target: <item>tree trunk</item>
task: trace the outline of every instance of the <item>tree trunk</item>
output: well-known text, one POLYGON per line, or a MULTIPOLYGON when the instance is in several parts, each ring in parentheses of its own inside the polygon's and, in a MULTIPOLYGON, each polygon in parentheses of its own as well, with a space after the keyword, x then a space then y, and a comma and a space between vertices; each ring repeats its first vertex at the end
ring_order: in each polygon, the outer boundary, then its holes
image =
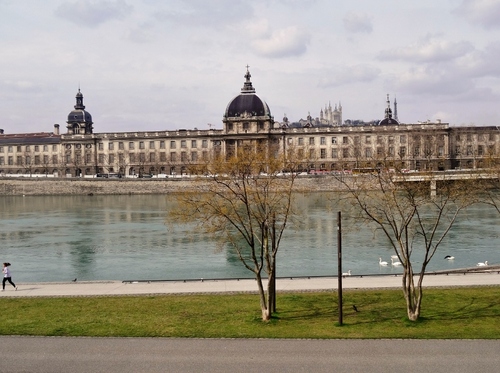
POLYGON ((275 278, 274 271, 269 272, 268 284, 268 288, 267 299, 268 303, 267 307, 269 311, 270 315, 273 312, 275 312, 275 298, 276 294, 275 283, 275 278))
POLYGON ((403 278, 402 282, 404 295, 406 303, 408 320, 413 321, 417 321, 420 315, 422 294, 422 277, 418 282, 417 286, 415 287, 413 270, 411 265, 408 260, 408 264, 404 264, 403 278))
POLYGON ((262 319, 264 321, 268 321, 270 318, 270 309, 268 306, 268 301, 266 298, 266 293, 263 286, 262 281, 262 279, 259 272, 258 274, 257 272, 256 277, 259 291, 260 303, 261 307, 262 319))

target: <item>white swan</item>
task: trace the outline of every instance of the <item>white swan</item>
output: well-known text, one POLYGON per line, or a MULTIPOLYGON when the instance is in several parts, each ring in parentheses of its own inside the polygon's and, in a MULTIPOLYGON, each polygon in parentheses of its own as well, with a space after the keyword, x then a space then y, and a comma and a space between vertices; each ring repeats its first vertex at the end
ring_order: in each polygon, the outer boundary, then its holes
POLYGON ((391 255, 391 258, 394 259, 398 259, 398 255, 391 255))
POLYGON ((379 258, 379 265, 382 266, 387 266, 388 264, 388 262, 384 261, 383 262, 381 258, 379 258))
POLYGON ((488 261, 486 261, 483 263, 481 262, 477 263, 477 266, 487 266, 488 265, 488 261))
POLYGON ((453 256, 447 255, 443 258, 449 260, 453 260, 456 258, 453 256))
POLYGON ((351 276, 351 270, 347 270, 349 271, 345 273, 342 273, 343 278, 344 277, 347 276, 351 276))
POLYGON ((391 264, 394 266, 398 266, 402 265, 402 263, 398 261, 394 261, 394 260, 391 256, 391 264))

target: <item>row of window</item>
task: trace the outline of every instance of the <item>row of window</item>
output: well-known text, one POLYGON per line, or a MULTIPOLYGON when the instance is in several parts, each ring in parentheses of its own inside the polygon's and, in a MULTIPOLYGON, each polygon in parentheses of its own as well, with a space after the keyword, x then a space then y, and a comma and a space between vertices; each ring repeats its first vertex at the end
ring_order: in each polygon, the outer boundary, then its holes
MULTIPOLYGON (((14 151, 21 152, 28 152, 32 151, 37 152, 41 151, 45 152, 49 151, 49 145, 26 145, 24 146, 19 145, 15 146, 0 146, 0 153, 4 153, 6 149, 8 153, 13 153, 14 151)), ((148 145, 148 149, 156 149, 157 146, 161 149, 166 149, 166 140, 159 140, 158 145, 156 141, 149 141, 149 143, 143 141, 135 142, 128 142, 128 149, 133 150, 137 147, 140 149, 146 149, 146 144, 148 145)), ((179 144, 181 148, 187 148, 189 143, 191 148, 198 148, 198 145, 201 141, 201 148, 208 148, 208 140, 204 139, 202 140, 180 140, 179 144)), ((108 150, 115 150, 115 147, 120 150, 124 150, 126 143, 122 142, 108 142, 108 150)), ((81 144, 66 144, 65 147, 68 151, 73 147, 76 149, 81 149, 83 145, 81 144)), ((170 149, 176 149, 178 144, 178 140, 170 140, 170 149)), ((98 150, 104 150, 104 143, 98 143, 98 150)), ((58 150, 57 145, 51 145, 51 150, 54 152, 58 150)), ((90 149, 93 144, 85 144, 85 148, 90 149)))
MULTIPOLYGON (((243 122, 241 128, 246 131, 250 129, 250 123, 246 122, 243 122)), ((228 131, 233 131, 234 127, 233 123, 230 123, 230 122, 226 124, 226 127, 228 131)), ((258 125, 257 126, 258 130, 264 130, 264 123, 260 122, 256 124, 258 125)))
MULTIPOLYGON (((32 150, 35 152, 41 152, 39 151, 47 152, 49 151, 49 147, 54 153, 58 149, 56 144, 52 144, 54 145, 25 145, 24 147, 24 151, 27 152, 31 152, 32 150)), ((4 153, 6 149, 7 153, 13 153, 15 148, 16 153, 17 152, 22 152, 23 150, 23 146, 19 145, 15 146, 8 145, 10 146, 0 146, 0 153, 4 153)))
MULTIPOLYGON (((383 144, 386 142, 389 144, 395 144, 396 140, 399 139, 399 144, 406 144, 407 140, 411 140, 413 144, 421 142, 422 140, 426 142, 436 142, 444 143, 445 138, 445 134, 438 134, 437 136, 431 135, 414 135, 409 137, 406 135, 393 136, 395 135, 384 136, 380 135, 374 136, 370 135, 360 136, 333 136, 329 138, 325 137, 319 137, 319 145, 327 145, 328 140, 332 144, 340 144, 347 145, 352 143, 356 145, 363 143, 366 144, 371 144, 375 142, 377 144, 383 144)), ((302 146, 306 144, 311 145, 316 145, 317 137, 311 137, 306 138, 298 137, 296 141, 296 145, 302 146)), ((464 141, 471 142, 475 140, 474 134, 470 134, 462 135, 458 134, 454 137, 456 141, 464 141)), ((486 141, 486 137, 490 141, 495 141, 495 133, 490 133, 488 134, 477 134, 477 141, 486 141)), ((289 145, 294 145, 294 137, 290 137, 286 140, 289 145)))
MULTIPOLYGON (((134 150, 137 146, 139 150, 146 149, 146 144, 148 145, 148 149, 156 149, 157 145, 159 146, 159 149, 166 149, 166 140, 161 140, 157 142, 155 141, 149 141, 149 143, 143 141, 139 141, 138 143, 132 141, 128 142, 128 150, 134 150)), ((198 148, 198 144, 200 140, 180 140, 180 148, 187 148, 189 143, 191 148, 198 148)), ((120 150, 125 150, 125 142, 108 142, 108 150, 115 150, 115 147, 120 150)), ((170 149, 176 149, 178 142, 177 140, 170 140, 170 149)), ((204 139, 201 142, 201 148, 208 148, 208 140, 204 139)), ((98 150, 104 150, 104 143, 98 143, 98 150)))
MULTIPOLYGON (((469 145, 465 147, 464 152, 460 146, 455 146, 455 155, 477 155, 482 156, 488 154, 494 154, 494 145, 487 146, 488 153, 485 152, 486 147, 482 145, 475 147, 469 145)), ((441 156, 445 155, 443 146, 438 146, 436 154, 429 146, 424 146, 423 151, 419 145, 413 148, 412 156, 429 156, 434 155, 441 156)), ((331 158, 338 158, 341 153, 343 158, 356 157, 361 156, 361 149, 356 149, 344 148, 342 149, 331 149, 331 158)), ((394 147, 388 147, 386 152, 385 148, 378 147, 376 150, 377 156, 381 156, 385 155, 392 156, 396 155, 394 147)), ((364 148, 364 155, 367 159, 373 157, 373 148, 364 148)), ((403 157, 407 155, 407 147, 399 147, 398 156, 403 157)), ((327 149, 320 149, 320 158, 327 158, 327 149)), ((314 158, 316 150, 310 148, 309 153, 310 158, 314 158)), ((299 149, 299 154, 303 156, 304 152, 299 149)))
MULTIPOLYGON (((127 162, 131 163, 140 162, 148 162, 152 163, 157 162, 167 162, 167 153, 163 152, 158 153, 160 154, 152 153, 137 153, 139 154, 132 153, 128 154, 128 160, 126 155, 121 153, 117 155, 117 157, 113 154, 106 155, 102 153, 98 155, 98 162, 101 164, 109 163, 110 164, 114 164, 117 160, 119 164, 123 164, 127 162)), ((180 158, 180 161, 185 162, 192 161, 190 162, 195 162, 199 160, 199 156, 197 151, 193 151, 188 154, 188 152, 181 152, 179 159, 179 154, 175 152, 170 152, 168 160, 171 162, 177 162, 180 158)), ((208 151, 203 151, 201 154, 203 160, 208 160, 209 155, 208 151)), ((68 154, 67 157, 71 157, 68 154)))
MULTIPOLYGON (((476 135, 471 133, 468 133, 464 134, 458 134, 454 137, 457 142, 464 141, 464 140, 468 142, 474 141, 475 136, 476 135)), ((495 137, 496 137, 494 133, 489 133, 485 134, 481 133, 477 135, 477 141, 485 141, 487 137, 489 141, 495 141, 495 137)))
MULTIPOLYGON (((384 136, 380 135, 376 136, 367 135, 365 136, 333 136, 328 139, 333 144, 340 144, 347 145, 353 143, 356 145, 361 143, 362 139, 365 144, 371 144, 374 140, 378 144, 383 144, 386 142, 390 144, 394 144, 397 137, 392 135, 388 136, 384 136)), ((301 146, 305 144, 307 139, 308 145, 316 145, 317 137, 302 138, 304 137, 297 137, 297 145, 301 146)), ((407 135, 399 135, 399 143, 404 145, 407 141, 407 135)), ((319 137, 319 145, 327 145, 328 137, 319 137)), ((294 138, 290 137, 287 140, 287 144, 292 145, 294 142, 294 138)), ((444 135, 438 135, 442 137, 443 142, 444 140, 444 135)))
POLYGON ((15 165, 23 166, 38 165, 45 165, 54 164, 58 164, 58 156, 54 154, 51 158, 47 155, 41 156, 37 155, 33 157, 29 156, 22 157, 24 156, 17 156, 15 159, 14 156, 7 156, 9 157, 0 156, 0 165, 4 165, 7 158, 7 165, 14 165, 14 160, 16 161, 15 165))
MULTIPOLYGON (((331 158, 335 159, 340 157, 345 158, 360 157, 364 156, 366 158, 373 158, 374 154, 374 148, 364 148, 364 154, 361 153, 361 149, 341 148, 343 149, 331 149, 331 158)), ((444 148, 440 145, 437 149, 437 154, 433 153, 430 148, 425 148, 426 152, 422 154, 420 147, 414 147, 413 156, 444 156, 444 148)), ((379 146, 376 150, 377 157, 387 156, 392 157, 396 156, 395 149, 394 147, 389 147, 386 149, 379 146)), ((407 157, 407 147, 399 147, 397 155, 400 157, 407 157)), ((320 149, 320 159, 327 159, 327 149, 320 149)), ((309 157, 313 159, 316 155, 316 149, 309 149, 309 157)), ((304 155, 303 150, 299 149, 299 157, 304 155)))
MULTIPOLYGON (((486 147, 482 145, 478 145, 476 148, 471 145, 468 145, 464 147, 457 145, 455 148, 455 154, 458 155, 462 155, 464 154, 469 156, 474 155, 484 156, 486 153, 485 151, 486 147)), ((488 154, 493 155, 494 153, 494 145, 488 145, 487 150, 488 154)))
MULTIPOLYGON (((121 153, 116 156, 115 154, 109 154, 106 158, 106 155, 102 153, 98 155, 98 160, 101 165, 107 163, 112 164, 116 161, 122 164, 128 162, 132 163, 137 162, 167 162, 167 153, 163 152, 158 153, 158 157, 156 153, 148 153, 146 158, 146 153, 141 153, 137 154, 133 153, 128 154, 127 158, 125 154, 121 153)), ((8 165, 28 166, 33 165, 47 165, 51 164, 55 165, 59 163, 59 159, 58 155, 52 155, 50 158, 47 154, 42 156, 36 155, 34 157, 28 156, 7 156, 9 157, 0 156, 0 165, 4 165, 6 160, 8 165)), ((185 152, 180 152, 180 158, 178 158, 178 153, 172 151, 169 155, 169 161, 176 162, 180 159, 180 161, 185 162, 189 161, 194 162, 199 160, 198 151, 194 151, 189 153, 185 152)), ((81 164, 83 159, 86 164, 91 164, 93 160, 92 157, 92 153, 87 153, 82 156, 81 154, 75 154, 74 159, 70 154, 66 154, 63 159, 65 163, 69 164, 74 162, 76 164, 81 164)), ((202 151, 202 159, 207 160, 208 158, 208 151, 202 151)))

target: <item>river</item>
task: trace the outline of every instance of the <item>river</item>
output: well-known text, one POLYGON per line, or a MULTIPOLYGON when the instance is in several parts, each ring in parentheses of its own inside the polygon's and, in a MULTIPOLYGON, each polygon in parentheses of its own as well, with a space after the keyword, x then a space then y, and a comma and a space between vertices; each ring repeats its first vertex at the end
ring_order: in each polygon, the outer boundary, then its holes
MULTIPOLYGON (((167 224, 165 218, 173 205, 168 195, 124 195, 120 196, 52 196, 0 197, 0 224, 1 260, 10 262, 14 280, 20 282, 70 281, 76 278, 80 281, 115 280, 165 280, 211 278, 250 278, 253 274, 245 269, 231 250, 227 248, 219 249, 215 241, 201 232, 195 224, 167 224)), ((287 229, 278 253, 277 276, 329 276, 337 273, 337 212, 328 193, 311 193, 297 196, 297 207, 302 213, 287 229)), ((431 263, 428 271, 469 267, 479 262, 500 263, 499 238, 500 215, 492 208, 485 206, 475 206, 468 209, 456 224, 431 263), (446 254, 456 256, 454 261, 443 260, 446 254)), ((343 268, 355 274, 381 274, 400 273, 402 269, 378 266, 379 257, 389 262, 392 252, 381 234, 343 215, 343 268)))

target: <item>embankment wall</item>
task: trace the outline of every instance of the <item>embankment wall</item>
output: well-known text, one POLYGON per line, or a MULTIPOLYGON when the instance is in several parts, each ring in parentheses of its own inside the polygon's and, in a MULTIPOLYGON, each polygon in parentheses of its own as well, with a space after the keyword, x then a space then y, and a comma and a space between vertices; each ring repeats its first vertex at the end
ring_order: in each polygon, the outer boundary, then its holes
MULTIPOLYGON (((35 195, 118 195, 141 194, 163 194, 189 191, 202 192, 207 190, 207 182, 188 178, 154 179, 103 179, 65 178, 6 178, 0 178, 0 195, 10 196, 35 195)), ((330 191, 342 189, 340 184, 333 176, 315 176, 300 177, 296 179, 295 189, 300 192, 330 191)))

